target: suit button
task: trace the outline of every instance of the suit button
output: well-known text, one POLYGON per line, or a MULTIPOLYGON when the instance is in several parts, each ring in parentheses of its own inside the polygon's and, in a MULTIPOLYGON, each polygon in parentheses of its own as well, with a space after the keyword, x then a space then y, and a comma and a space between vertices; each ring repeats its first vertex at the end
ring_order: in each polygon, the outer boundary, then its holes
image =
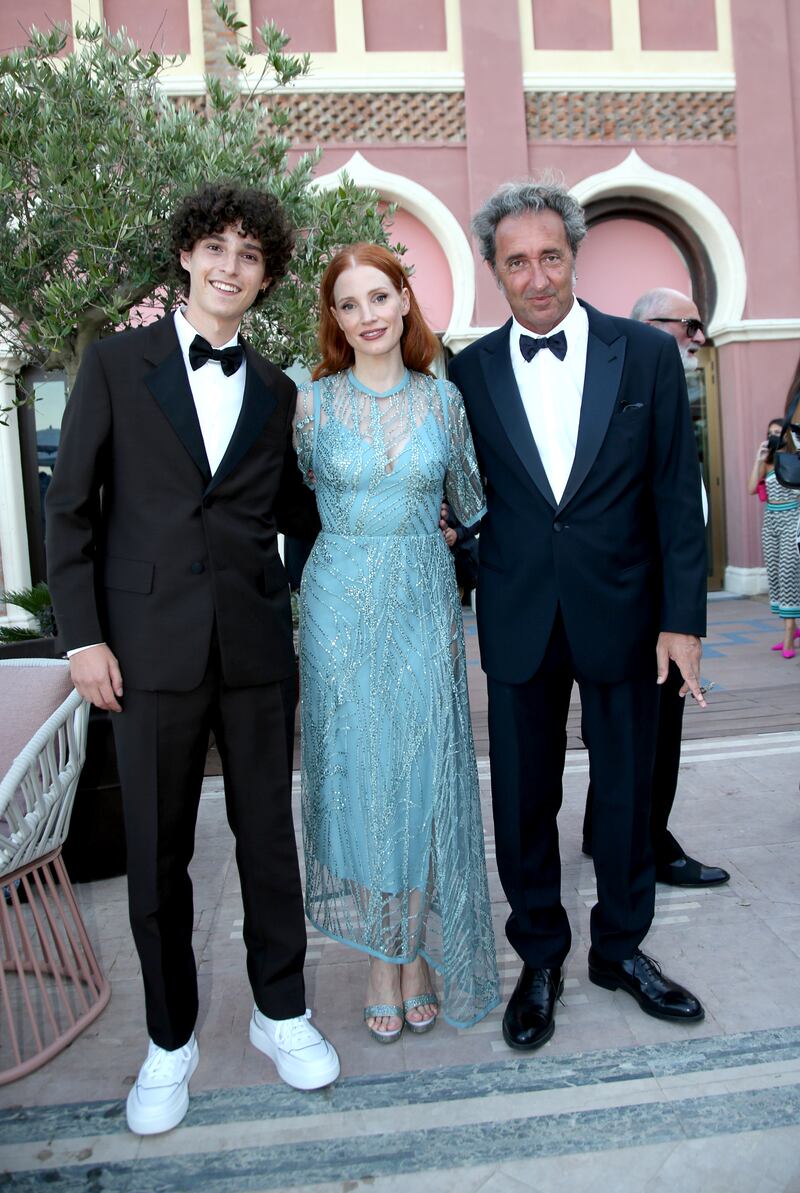
POLYGON ((197 561, 191 563, 190 568, 190 572, 195 575, 201 575, 205 570, 204 563, 197 561))
POLYGON ((203 498, 203 509, 209 509, 214 505, 214 499, 211 495, 203 498))
POLYGON ((555 521, 553 525, 553 529, 555 533, 561 532, 564 527, 562 522, 555 521))

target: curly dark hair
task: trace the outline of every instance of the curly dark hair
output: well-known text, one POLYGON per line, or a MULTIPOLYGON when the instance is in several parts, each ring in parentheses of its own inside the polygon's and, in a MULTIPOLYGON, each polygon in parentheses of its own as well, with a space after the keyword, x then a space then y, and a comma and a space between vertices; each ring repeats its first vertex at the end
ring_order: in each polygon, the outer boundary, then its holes
POLYGON ((189 278, 180 261, 181 251, 190 252, 199 239, 241 222, 243 232, 259 241, 263 250, 269 284, 255 297, 254 306, 265 298, 287 271, 294 244, 294 230, 284 209, 276 197, 269 192, 240 187, 232 182, 206 183, 200 190, 186 196, 173 214, 170 227, 173 268, 187 295, 189 288, 189 278))

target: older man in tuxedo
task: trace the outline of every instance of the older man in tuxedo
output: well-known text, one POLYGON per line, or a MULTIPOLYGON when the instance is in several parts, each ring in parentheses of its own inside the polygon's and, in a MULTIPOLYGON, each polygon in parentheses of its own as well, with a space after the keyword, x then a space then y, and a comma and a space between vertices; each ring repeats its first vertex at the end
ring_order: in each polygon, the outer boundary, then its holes
POLYGON ((455 357, 449 373, 463 394, 486 487, 488 511, 481 530, 477 607, 482 663, 488 677, 491 772, 499 873, 511 909, 506 934, 525 964, 503 1020, 505 1041, 514 1048, 535 1049, 551 1037, 572 933, 561 901, 558 829, 570 691, 577 680, 589 736, 590 769, 595 791, 594 855, 599 897, 591 915, 590 981, 630 993, 649 1015, 693 1023, 704 1017, 700 1002, 639 949, 653 916, 655 874, 648 827, 658 696, 672 660, 680 668, 684 689, 705 704, 699 685, 700 637, 705 631, 705 543, 696 460, 681 359, 674 338, 645 324, 608 316, 575 299, 575 256, 586 229, 582 209, 562 187, 546 183, 505 184, 487 201, 472 221, 480 251, 511 307, 511 320, 455 357))
POLYGON ((255 1004, 249 1027, 250 1041, 273 1060, 282 1079, 305 1090, 330 1083, 340 1072, 335 1050, 308 1021, 303 980, 306 935, 292 816, 287 718, 291 725, 295 684, 288 582, 277 548, 277 529, 313 536, 319 520, 300 475, 291 441, 296 386, 240 338, 239 325, 245 312, 264 297, 289 266, 293 232, 277 200, 271 194, 215 183, 186 198, 172 218, 174 265, 187 290, 186 305, 148 326, 109 337, 88 348, 68 402, 55 473, 47 497, 49 577, 60 633, 77 689, 92 703, 113 713, 126 827, 130 918, 143 976, 150 1046, 127 1102, 128 1126, 139 1135, 169 1130, 187 1113, 189 1081, 199 1060, 194 1030, 198 1009, 197 973, 192 948, 193 906, 189 868, 210 729, 222 758, 227 814, 233 832, 242 891, 247 969, 255 1004))

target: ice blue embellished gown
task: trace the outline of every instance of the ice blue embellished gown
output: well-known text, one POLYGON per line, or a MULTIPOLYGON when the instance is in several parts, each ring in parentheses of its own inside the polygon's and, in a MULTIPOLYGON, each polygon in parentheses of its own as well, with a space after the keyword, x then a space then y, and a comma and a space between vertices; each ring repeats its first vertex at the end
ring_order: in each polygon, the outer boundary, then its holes
POLYGON ((462 618, 452 559, 438 526, 443 491, 457 517, 468 526, 483 514, 483 492, 461 398, 454 386, 411 372, 393 390, 381 395, 364 388, 349 371, 300 388, 296 433, 300 468, 313 476, 322 527, 304 571, 301 590, 300 642, 303 830, 306 866, 306 910, 310 920, 327 935, 397 964, 413 960, 418 951, 441 976, 441 1010, 457 1027, 473 1024, 499 1003, 499 992, 485 863, 478 780, 469 714, 462 618))

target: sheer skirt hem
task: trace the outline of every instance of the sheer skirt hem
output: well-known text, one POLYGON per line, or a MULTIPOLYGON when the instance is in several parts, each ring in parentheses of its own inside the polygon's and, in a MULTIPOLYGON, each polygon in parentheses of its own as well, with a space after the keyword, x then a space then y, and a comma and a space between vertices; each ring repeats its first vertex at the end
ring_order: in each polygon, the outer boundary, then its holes
MULTIPOLYGON (((306 908, 307 919, 315 929, 330 939, 376 959, 392 964, 400 965, 409 964, 421 956, 432 970, 441 978, 446 978, 446 969, 441 962, 437 962, 427 950, 421 946, 412 954, 400 957, 386 955, 357 940, 349 939, 326 928, 323 923, 316 919, 306 908)), ((487 1003, 469 1019, 458 1019, 448 1012, 442 1001, 439 1002, 439 1016, 452 1027, 461 1030, 467 1029, 478 1023, 501 1004, 500 994, 495 994, 487 1003)), ((442 998, 436 990, 437 998, 442 998)))

